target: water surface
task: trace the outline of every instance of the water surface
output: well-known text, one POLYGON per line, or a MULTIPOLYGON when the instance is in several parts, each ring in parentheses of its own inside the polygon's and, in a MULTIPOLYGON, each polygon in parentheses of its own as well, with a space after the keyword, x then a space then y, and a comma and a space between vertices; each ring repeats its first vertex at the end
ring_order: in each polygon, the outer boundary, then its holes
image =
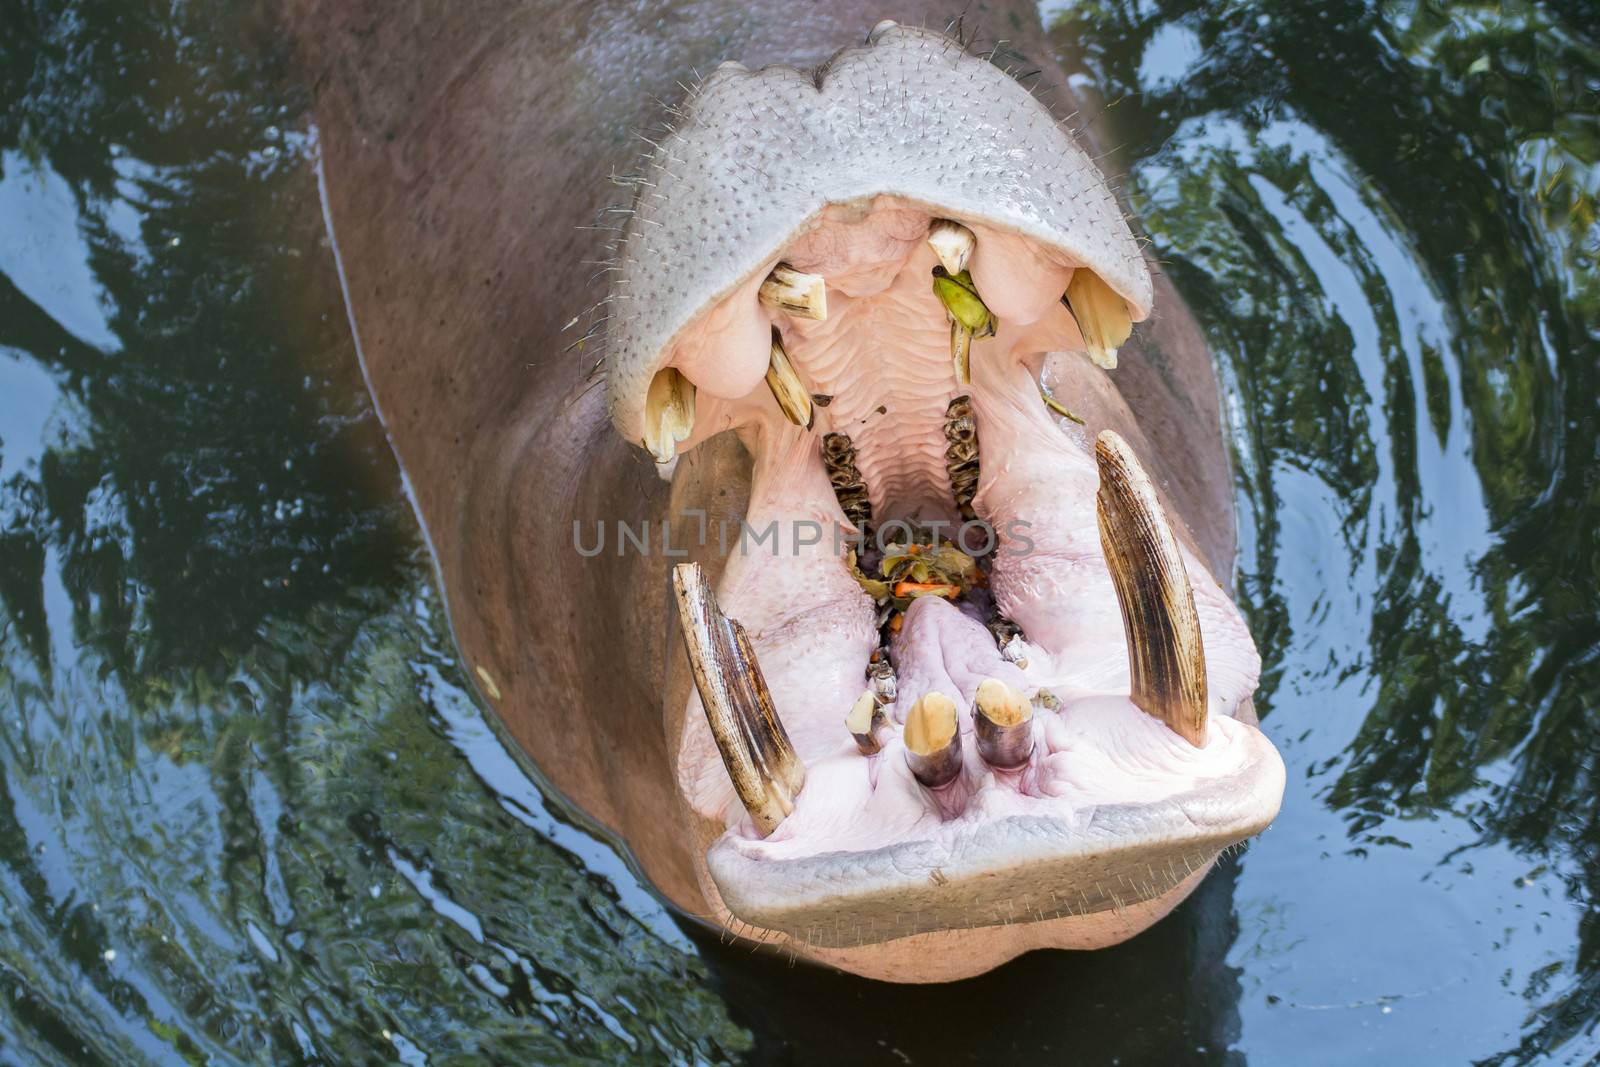
POLYGON ((403 487, 360 381, 308 175, 308 117, 271 19, 255 4, 0 1, 0 870, 0 1058, 9 1063, 1108 1062, 1588 1062, 1600 1054, 1600 832, 1595 771, 1600 761, 1600 465, 1600 235, 1600 23, 1585 5, 1044 5, 1092 121, 1163 265, 1209 332, 1231 421, 1241 529, 1238 591, 1266 663, 1257 705, 1291 772, 1282 818, 1169 919, 1128 945, 1092 954, 1034 954, 979 980, 933 990, 882 986, 749 955, 681 930, 619 858, 500 744, 458 667, 403 487))

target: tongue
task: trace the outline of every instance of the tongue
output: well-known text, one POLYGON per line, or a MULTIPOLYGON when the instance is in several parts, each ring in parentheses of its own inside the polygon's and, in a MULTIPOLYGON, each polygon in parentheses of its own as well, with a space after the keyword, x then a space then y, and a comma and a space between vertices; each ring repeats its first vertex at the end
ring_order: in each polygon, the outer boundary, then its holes
POLYGON ((935 690, 955 699, 958 707, 966 708, 972 704, 978 687, 986 678, 996 678, 1022 690, 1030 688, 1022 671, 999 654, 992 636, 982 624, 944 600, 934 597, 921 597, 906 612, 904 625, 891 644, 891 657, 897 671, 898 692, 896 704, 900 718, 922 695, 935 690))

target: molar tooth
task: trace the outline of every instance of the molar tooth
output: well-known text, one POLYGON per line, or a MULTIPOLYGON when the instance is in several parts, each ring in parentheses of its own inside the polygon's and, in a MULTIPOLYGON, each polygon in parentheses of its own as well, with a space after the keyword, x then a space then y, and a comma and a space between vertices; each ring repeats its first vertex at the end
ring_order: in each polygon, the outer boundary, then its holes
POLYGON ((969 396, 964 395, 951 399, 946 412, 945 436, 948 443, 945 452, 947 473, 951 482, 952 494, 963 520, 970 521, 977 516, 971 503, 975 495, 980 473, 978 436, 969 396))
POLYGON ((687 438, 694 427, 696 387, 675 368, 667 367, 658 372, 651 381, 647 394, 645 412, 645 436, 642 443, 658 463, 668 463, 675 457, 677 444, 687 438))
POLYGON ((856 464, 856 452, 848 435, 834 432, 823 435, 822 450, 825 468, 837 499, 848 521, 859 530, 864 528, 871 522, 872 510, 867 488, 856 464))
POLYGON ((1198 747, 1205 744, 1207 720, 1207 679, 1202 635, 1184 562, 1153 485, 1125 440, 1108 429, 1096 438, 1096 456, 1100 477, 1097 505, 1100 539, 1123 617, 1130 664, 1132 702, 1198 747))
POLYGON ((673 584, 687 657, 716 744, 737 794, 763 836, 769 834, 794 808, 794 799, 804 784, 804 764, 796 755, 777 713, 747 634, 740 624, 722 614, 698 564, 688 563, 674 567, 673 584))
POLYGON ((800 272, 780 262, 759 287, 759 298, 763 303, 780 309, 797 317, 819 320, 827 319, 826 280, 820 275, 800 272))
POLYGON ((1081 267, 1074 271, 1062 300, 1077 322, 1091 360, 1102 369, 1115 369, 1117 365, 1117 348, 1126 341, 1131 332, 1131 319, 1125 301, 1089 268, 1081 267))
POLYGON ((961 770, 962 750, 956 704, 951 698, 937 691, 932 691, 919 698, 907 713, 903 735, 906 746, 906 761, 916 779, 929 789, 936 789, 951 782, 961 770))
POLYGON ((883 737, 890 727, 880 696, 870 688, 863 691, 853 705, 845 720, 847 730, 851 733, 859 750, 863 755, 870 756, 880 751, 883 746, 883 737))
POLYGON ((766 374, 766 381, 780 409, 789 421, 808 430, 813 426, 815 416, 811 394, 803 386, 786 353, 778 329, 774 326, 772 333, 769 368, 766 374))
POLYGON ((947 219, 936 219, 930 225, 927 242, 948 274, 959 275, 967 269, 970 257, 975 247, 975 236, 971 230, 957 222, 947 219))
POLYGON ((979 755, 991 766, 1002 769, 1013 769, 1026 764, 1033 750, 1032 705, 1024 695, 998 679, 987 678, 978 686, 975 702, 974 727, 979 755))

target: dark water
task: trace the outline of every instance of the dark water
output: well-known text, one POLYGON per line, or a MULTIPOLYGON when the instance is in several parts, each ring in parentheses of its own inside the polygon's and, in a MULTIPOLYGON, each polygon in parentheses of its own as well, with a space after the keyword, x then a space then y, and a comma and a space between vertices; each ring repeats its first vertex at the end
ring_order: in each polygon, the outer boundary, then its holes
POLYGON ((686 936, 609 849, 540 789, 486 724, 457 665, 399 478, 359 381, 305 164, 308 122, 269 19, 252 5, 0 2, 0 927, 0 1059, 7 1063, 770 1061, 1583 1063, 1600 1056, 1600 617, 1600 278, 1600 16, 1580 3, 1439 9, 1416 5, 1078 5, 1055 29, 1166 268, 1206 325, 1224 373, 1238 472, 1241 595, 1266 662, 1258 705, 1291 770, 1283 817, 1171 918, 1128 945, 1092 955, 1035 954, 976 982, 933 990, 886 987, 789 966, 686 936))

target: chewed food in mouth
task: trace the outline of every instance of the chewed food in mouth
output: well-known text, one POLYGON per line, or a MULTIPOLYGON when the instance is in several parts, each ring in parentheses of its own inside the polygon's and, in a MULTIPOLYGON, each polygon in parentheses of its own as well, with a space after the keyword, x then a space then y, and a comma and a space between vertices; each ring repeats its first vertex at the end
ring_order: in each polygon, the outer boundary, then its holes
POLYGON ((1114 430, 1089 437, 1076 427, 1072 398, 1045 387, 1062 360, 1109 374, 1134 324, 1151 313, 1150 274, 1118 206, 1092 163, 1023 87, 942 35, 885 25, 816 74, 723 66, 701 85, 651 159, 622 245, 607 334, 612 421, 671 475, 708 437, 737 434, 754 468, 744 522, 773 536, 761 550, 675 568, 672 590, 693 687, 672 738, 679 792, 704 844, 696 871, 719 918, 828 950, 1022 922, 1051 924, 1053 943, 1087 945, 1127 936, 1174 905, 1222 850, 1260 831, 1277 813, 1284 768, 1249 710, 1260 662, 1241 615, 1170 515, 1139 454, 1114 430), (847 532, 847 538, 801 536, 807 526, 847 532))

